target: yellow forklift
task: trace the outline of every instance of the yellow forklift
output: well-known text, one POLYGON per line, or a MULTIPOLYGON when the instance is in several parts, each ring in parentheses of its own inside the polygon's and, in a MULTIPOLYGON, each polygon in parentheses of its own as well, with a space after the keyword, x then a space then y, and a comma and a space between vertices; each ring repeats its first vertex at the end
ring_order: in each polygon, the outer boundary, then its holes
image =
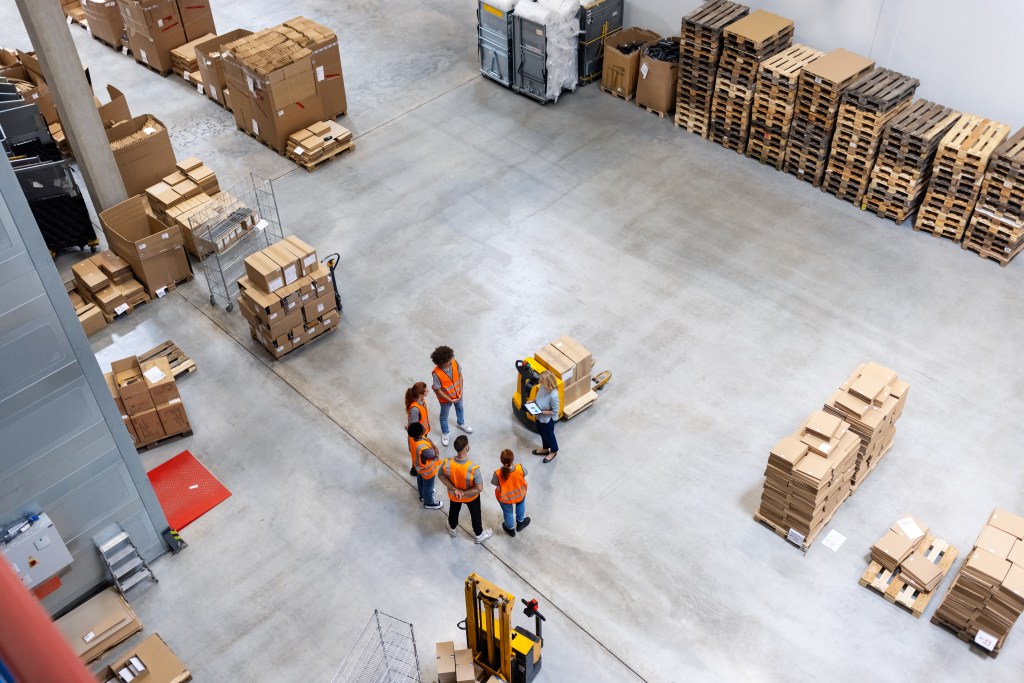
MULTIPOLYGON (((539 375, 547 370, 534 356, 514 362, 518 375, 512 402, 515 415, 527 428, 534 432, 538 431, 536 417, 532 411, 539 387, 539 375)), ((565 387, 562 379, 556 375, 560 409, 557 418, 561 420, 570 419, 595 403, 598 397, 596 392, 602 389, 612 377, 611 371, 603 371, 593 377, 591 389, 585 396, 571 404, 566 405, 564 398, 565 387)))
POLYGON ((545 619, 538 610, 537 600, 521 600, 525 606, 524 615, 535 618, 535 633, 521 627, 512 628, 511 619, 516 597, 473 573, 465 581, 465 593, 467 618, 457 626, 466 631, 468 648, 473 652, 474 660, 487 673, 507 683, 531 683, 541 669, 541 654, 543 642, 541 624, 545 619))

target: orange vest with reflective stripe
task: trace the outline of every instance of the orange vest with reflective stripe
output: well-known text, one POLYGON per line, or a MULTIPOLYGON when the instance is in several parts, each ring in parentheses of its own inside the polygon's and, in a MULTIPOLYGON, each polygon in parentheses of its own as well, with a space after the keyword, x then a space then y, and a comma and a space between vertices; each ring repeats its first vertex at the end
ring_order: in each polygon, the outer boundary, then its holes
POLYGON ((408 412, 415 406, 418 410, 420 415, 419 422, 424 428, 424 437, 431 432, 428 410, 424 399, 424 402, 415 401, 406 406, 406 417, 408 422, 408 412))
POLYGON ((528 487, 522 465, 516 464, 506 478, 502 480, 502 469, 495 470, 495 474, 499 483, 495 491, 496 498, 500 503, 507 504, 518 503, 524 500, 528 487))
POLYGON ((458 363, 454 358, 451 362, 451 376, 445 373, 440 367, 436 366, 433 371, 433 375, 438 381, 440 385, 440 392, 439 401, 443 403, 450 402, 455 402, 461 399, 463 386, 462 379, 458 363))
POLYGON ((429 460, 425 460, 422 456, 425 450, 432 449, 436 456, 439 452, 437 448, 428 438, 421 438, 415 442, 416 456, 415 460, 418 473, 423 479, 430 479, 435 476, 442 462, 439 457, 429 460))
MULTIPOLYGON (((443 470, 446 476, 456 488, 464 490, 470 488, 476 483, 475 478, 478 474, 479 467, 470 461, 462 463, 457 462, 453 457, 444 461, 443 470), (474 469, 478 472, 474 475, 473 473, 474 469)), ((474 491, 472 495, 465 494, 460 498, 455 498, 449 493, 449 499, 455 501, 468 502, 477 498, 479 493, 474 491)))

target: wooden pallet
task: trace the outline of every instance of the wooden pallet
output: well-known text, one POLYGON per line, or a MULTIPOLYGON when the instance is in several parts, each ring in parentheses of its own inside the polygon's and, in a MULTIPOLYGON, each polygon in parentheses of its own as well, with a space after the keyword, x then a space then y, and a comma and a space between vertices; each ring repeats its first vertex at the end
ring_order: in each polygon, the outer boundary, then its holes
POLYGON ((146 62, 136 59, 136 63, 163 77, 167 77, 168 75, 172 73, 172 69, 168 68, 165 70, 160 70, 146 62))
POLYGON ((120 52, 122 49, 122 45, 114 45, 108 42, 102 38, 94 34, 90 33, 91 37, 95 40, 107 46, 116 51, 120 52))
POLYGON ((193 435, 193 431, 191 428, 188 430, 177 434, 167 435, 156 440, 141 444, 136 444, 135 447, 137 451, 144 451, 152 449, 183 438, 188 437, 193 435))
MULTIPOLYGON (((918 619, 923 614, 932 598, 939 591, 926 592, 918 591, 899 577, 899 568, 894 572, 885 568, 877 562, 871 561, 867 569, 860 579, 859 584, 880 594, 889 602, 908 610, 918 619)), ((947 574, 958 556, 959 551, 947 542, 928 534, 922 544, 927 558, 941 570, 943 578, 947 574)))
POLYGON ((936 615, 933 615, 930 620, 931 623, 946 630, 963 642, 968 643, 971 651, 982 653, 992 658, 996 658, 999 654, 1000 648, 990 651, 981 647, 974 642, 974 638, 968 633, 959 629, 957 626, 942 619, 936 615))
POLYGON ((173 377, 177 380, 180 376, 194 372, 197 368, 194 361, 172 341, 169 340, 137 356, 140 363, 162 357, 166 358, 171 368, 173 377))
POLYGON ((628 95, 624 95, 615 91, 616 90, 606 88, 602 86, 600 89, 604 92, 616 97, 624 100, 627 102, 631 102, 635 96, 635 92, 628 95))
POLYGON ((312 162, 304 162, 298 156, 291 154, 285 155, 298 165, 304 168, 307 172, 311 172, 324 165, 330 162, 347 152, 354 150, 356 141, 352 140, 322 157, 312 162))
POLYGON ((851 493, 847 491, 847 496, 835 507, 829 517, 829 519, 816 530, 809 535, 805 537, 803 543, 798 545, 788 540, 789 533, 790 529, 779 526, 757 512, 754 513, 753 519, 766 527, 772 531, 778 536, 786 540, 796 547, 799 547, 804 553, 808 550, 822 530, 828 526, 835 513, 842 505, 851 493))
POLYGON ((668 114, 665 112, 659 111, 651 107, 647 106, 641 106, 641 108, 646 110, 647 112, 652 113, 657 115, 664 120, 668 114))

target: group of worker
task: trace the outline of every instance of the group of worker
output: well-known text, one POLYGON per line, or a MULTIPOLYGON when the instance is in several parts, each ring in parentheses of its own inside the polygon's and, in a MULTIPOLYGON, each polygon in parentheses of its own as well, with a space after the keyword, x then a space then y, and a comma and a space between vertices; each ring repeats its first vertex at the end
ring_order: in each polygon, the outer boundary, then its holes
MULTIPOLYGON (((454 439, 455 456, 444 459, 440 450, 429 437, 431 429, 426 397, 427 384, 418 381, 405 393, 406 429, 412 466, 409 474, 417 478, 418 493, 424 508, 435 510, 442 508, 442 504, 435 496, 435 483, 438 478, 447 490, 449 501, 448 530, 451 537, 457 537, 458 520, 463 504, 469 509, 476 544, 481 544, 493 535, 492 529, 483 527, 480 496, 485 483, 478 464, 469 459, 470 446, 468 436, 463 434, 454 439)), ((465 422, 463 395, 463 375, 451 347, 441 345, 430 354, 435 366, 432 372, 432 388, 439 402, 439 419, 442 432, 441 443, 444 448, 449 445, 450 432, 448 419, 453 405, 456 413, 457 427, 468 435, 474 430, 465 422)), ((502 529, 513 538, 531 523, 526 515, 527 471, 521 464, 516 464, 513 452, 506 448, 500 455, 501 467, 495 470, 490 479, 503 512, 502 529)), ((557 443, 554 437, 554 426, 560 410, 556 381, 550 372, 540 374, 541 389, 535 402, 540 412, 536 415, 543 442, 543 448, 534 450, 533 454, 545 456, 544 462, 551 462, 557 455, 557 443)))

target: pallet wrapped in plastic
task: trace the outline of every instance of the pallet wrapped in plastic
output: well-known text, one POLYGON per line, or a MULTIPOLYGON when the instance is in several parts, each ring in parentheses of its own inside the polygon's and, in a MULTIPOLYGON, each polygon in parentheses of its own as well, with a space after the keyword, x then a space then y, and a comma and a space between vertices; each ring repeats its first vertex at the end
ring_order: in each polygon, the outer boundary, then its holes
POLYGON ((578 15, 580 4, 579 0, 520 0, 515 7, 516 14, 528 20, 544 25, 546 30, 546 62, 547 72, 546 93, 549 98, 556 101, 563 89, 575 90, 578 77, 577 57, 579 25, 578 15))

